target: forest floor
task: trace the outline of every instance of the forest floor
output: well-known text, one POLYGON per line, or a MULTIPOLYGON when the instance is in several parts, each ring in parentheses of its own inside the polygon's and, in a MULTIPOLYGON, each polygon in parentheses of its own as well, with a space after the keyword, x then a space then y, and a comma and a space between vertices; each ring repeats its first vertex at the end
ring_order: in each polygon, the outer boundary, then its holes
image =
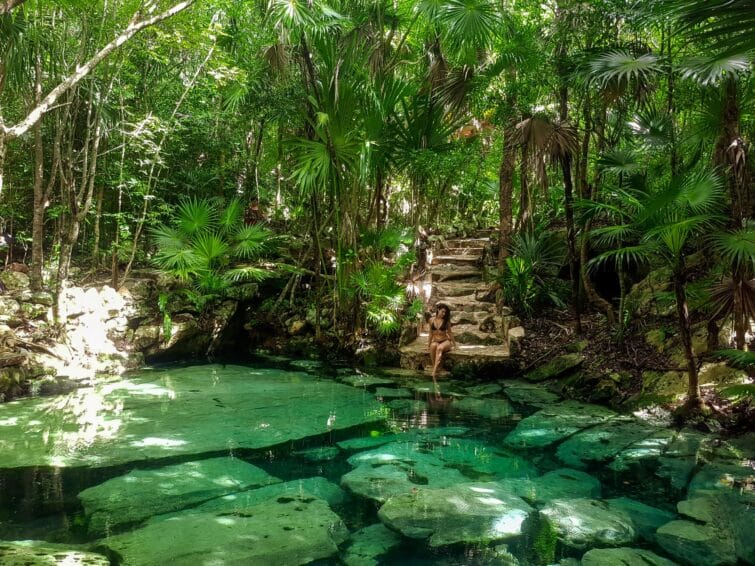
MULTIPOLYGON (((523 373, 544 364, 554 357, 577 351, 586 357, 579 374, 583 377, 565 386, 571 396, 585 398, 595 394, 594 388, 599 375, 617 374, 623 377, 617 380, 614 393, 610 399, 604 398, 595 400, 616 406, 632 407, 632 400, 640 396, 643 390, 643 372, 665 372, 683 368, 664 352, 660 352, 646 341, 642 329, 629 330, 621 341, 603 316, 597 313, 582 315, 582 334, 576 334, 576 320, 570 311, 551 309, 540 313, 539 317, 522 320, 527 335, 519 341, 520 349, 517 355, 523 373)), ((711 409, 709 417, 697 419, 693 424, 703 430, 735 433, 755 429, 755 405, 751 398, 735 402, 723 397, 712 387, 702 387, 702 395, 706 405, 711 409)), ((679 403, 664 403, 648 408, 671 417, 679 403)))

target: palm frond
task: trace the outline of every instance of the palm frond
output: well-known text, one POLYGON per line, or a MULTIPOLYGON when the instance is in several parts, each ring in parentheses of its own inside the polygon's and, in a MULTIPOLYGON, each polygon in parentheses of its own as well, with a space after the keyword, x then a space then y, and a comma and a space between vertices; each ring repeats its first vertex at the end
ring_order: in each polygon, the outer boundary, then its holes
POLYGON ((691 173, 685 176, 676 199, 677 204, 686 208, 694 214, 715 214, 722 211, 724 204, 724 196, 722 180, 714 171, 703 169, 691 173))
POLYGON ((665 4, 668 14, 676 18, 682 25, 682 31, 692 39, 699 40, 713 41, 717 49, 730 54, 742 54, 755 50, 755 0, 672 0, 665 4))
POLYGON ((240 227, 234 235, 233 242, 233 256, 240 259, 246 260, 259 258, 273 250, 275 246, 273 235, 270 231, 259 225, 254 224, 240 227))
POLYGON ((620 50, 613 50, 599 56, 590 62, 589 66, 592 77, 604 86, 611 82, 628 82, 632 80, 648 81, 653 75, 661 70, 658 59, 655 55, 647 54, 635 56, 626 51, 620 50))
POLYGON ((690 58, 682 62, 680 70, 683 77, 694 80, 704 86, 718 84, 726 77, 733 74, 750 71, 751 60, 747 56, 739 54, 730 55, 724 54, 717 54, 707 57, 696 57, 690 58))
POLYGON ((599 157, 597 164, 604 172, 616 174, 629 175, 636 173, 643 169, 638 153, 630 149, 623 149, 617 148, 606 152, 599 157))
POLYGON ((636 113, 633 118, 627 124, 632 132, 641 140, 644 145, 653 148, 664 148, 669 146, 672 142, 673 137, 672 134, 673 122, 670 115, 666 111, 652 105, 645 107, 636 113))
POLYGON ((272 276, 273 272, 267 269, 262 268, 258 266, 246 265, 241 266, 237 266, 227 271, 223 275, 224 278, 231 283, 248 282, 260 282, 272 276))
POLYGON ((613 247, 617 246, 621 246, 627 243, 638 239, 639 234, 632 224, 621 224, 605 226, 594 229, 590 232, 590 238, 599 246, 613 247))
POLYGON ((735 266, 749 267, 751 273, 755 264, 755 227, 748 226, 731 232, 718 232, 712 236, 712 241, 716 251, 727 264, 735 266))
POLYGON ((195 254, 206 264, 208 268, 212 268, 216 266, 229 255, 229 246, 219 235, 211 233, 204 233, 196 236, 192 242, 192 248, 195 254))
POLYGON ((206 199, 198 199, 193 197, 184 199, 179 203, 178 210, 178 225, 181 232, 190 237, 213 228, 217 220, 217 209, 215 205, 206 199))
POLYGON ((220 234, 227 234, 238 228, 243 220, 244 206, 238 198, 234 198, 229 202, 227 206, 220 211, 217 224, 220 234))
POLYGON ((726 349, 722 350, 717 350, 714 354, 717 358, 725 360, 731 365, 739 369, 748 370, 755 369, 755 352, 751 351, 734 349, 726 349))
POLYGON ((501 28, 501 21, 495 3, 490 0, 448 0, 440 14, 441 20, 448 27, 447 38, 453 45, 460 46, 469 45, 477 49, 484 48, 497 31, 501 28))
POLYGON ((633 267, 645 265, 649 262, 655 248, 650 243, 643 243, 637 245, 627 246, 602 253, 591 260, 588 264, 588 270, 592 271, 601 265, 608 263, 616 266, 633 267))

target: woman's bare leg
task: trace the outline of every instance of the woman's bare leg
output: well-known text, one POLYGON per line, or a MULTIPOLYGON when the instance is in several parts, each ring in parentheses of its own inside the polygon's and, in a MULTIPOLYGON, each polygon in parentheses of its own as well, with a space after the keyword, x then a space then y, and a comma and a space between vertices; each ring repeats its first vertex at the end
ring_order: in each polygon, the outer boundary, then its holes
POLYGON ((430 355, 430 367, 434 369, 437 353, 438 342, 432 342, 430 345, 429 349, 430 355))
POLYGON ((444 353, 450 350, 452 346, 451 341, 447 340, 437 345, 435 354, 435 358, 433 366, 433 380, 437 379, 436 378, 438 369, 440 366, 444 353))

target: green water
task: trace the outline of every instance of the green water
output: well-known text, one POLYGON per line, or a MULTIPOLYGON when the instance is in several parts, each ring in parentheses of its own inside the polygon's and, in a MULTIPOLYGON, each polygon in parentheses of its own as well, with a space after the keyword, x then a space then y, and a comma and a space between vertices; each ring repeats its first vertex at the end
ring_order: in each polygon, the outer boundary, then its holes
MULTIPOLYGON (((409 372, 363 373, 282 359, 266 359, 254 364, 161 367, 58 397, 30 399, 0 405, 0 541, 34 540, 105 554, 112 564, 532 564, 621 563, 617 554, 586 553, 595 548, 632 548, 639 563, 749 563, 753 558, 752 437, 724 442, 690 431, 675 431, 599 408, 570 403, 527 385, 444 382, 440 395, 428 390, 427 377, 409 372), (712 539, 693 548, 678 536, 693 527, 712 539)), ((17 564, 5 555, 0 542, 0 564, 17 564)))

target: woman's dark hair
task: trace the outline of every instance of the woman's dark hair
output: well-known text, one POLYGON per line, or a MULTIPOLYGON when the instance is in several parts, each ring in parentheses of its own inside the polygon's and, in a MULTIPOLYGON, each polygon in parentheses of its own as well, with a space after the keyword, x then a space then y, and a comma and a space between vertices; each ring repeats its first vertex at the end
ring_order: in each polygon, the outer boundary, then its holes
POLYGON ((446 310, 446 315, 443 320, 442 326, 437 330, 447 331, 450 325, 451 313, 450 307, 444 303, 437 303, 435 306, 435 311, 437 315, 438 310, 442 308, 446 310))

